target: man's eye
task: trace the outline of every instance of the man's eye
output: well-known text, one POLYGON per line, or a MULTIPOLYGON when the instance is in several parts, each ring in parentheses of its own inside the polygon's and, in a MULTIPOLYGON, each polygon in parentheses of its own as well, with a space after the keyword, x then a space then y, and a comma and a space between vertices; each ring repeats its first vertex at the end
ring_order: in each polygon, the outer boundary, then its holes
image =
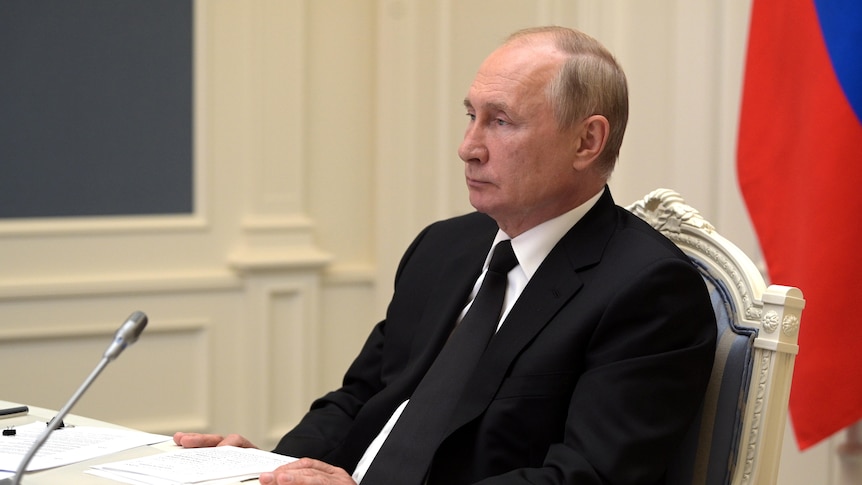
POLYGON ((472 121, 475 121, 476 119, 476 115, 473 113, 466 113, 467 117, 472 121))
POLYGON ((497 118, 496 120, 495 118, 495 123, 499 126, 504 126, 509 124, 507 121, 499 118, 497 118))

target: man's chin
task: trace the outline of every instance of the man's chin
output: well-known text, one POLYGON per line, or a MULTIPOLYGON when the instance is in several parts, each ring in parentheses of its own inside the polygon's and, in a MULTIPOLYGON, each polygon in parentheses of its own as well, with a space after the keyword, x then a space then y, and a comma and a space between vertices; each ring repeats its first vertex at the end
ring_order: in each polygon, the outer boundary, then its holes
POLYGON ((471 205, 476 211, 488 214, 487 213, 488 208, 486 202, 482 200, 482 196, 477 194, 472 190, 470 190, 469 195, 469 201, 471 205))
POLYGON ((494 212, 495 212, 493 204, 490 204, 487 200, 483 200, 480 198, 475 198, 471 196, 470 201, 471 206, 477 211, 493 217, 494 212))

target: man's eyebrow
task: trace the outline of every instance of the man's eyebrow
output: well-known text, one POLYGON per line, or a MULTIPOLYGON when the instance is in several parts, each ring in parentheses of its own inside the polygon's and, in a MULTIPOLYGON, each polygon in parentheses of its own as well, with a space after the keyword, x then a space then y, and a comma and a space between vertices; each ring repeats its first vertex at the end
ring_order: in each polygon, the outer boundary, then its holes
MULTIPOLYGON (((493 111, 508 112, 510 111, 508 104, 501 102, 489 102, 482 105, 483 108, 493 111)), ((465 98, 463 102, 465 108, 469 109, 473 109, 474 107, 472 103, 469 99, 465 98)))

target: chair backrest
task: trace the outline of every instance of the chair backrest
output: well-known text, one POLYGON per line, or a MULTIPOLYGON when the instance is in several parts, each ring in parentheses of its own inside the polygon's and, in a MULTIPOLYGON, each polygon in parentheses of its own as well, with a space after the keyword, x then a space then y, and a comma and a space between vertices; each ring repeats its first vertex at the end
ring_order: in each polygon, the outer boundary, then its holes
POLYGON ((804 299, 799 288, 766 284, 755 264, 739 248, 716 232, 714 227, 672 190, 659 188, 627 208, 670 239, 688 255, 700 271, 710 291, 718 323, 716 357, 705 400, 699 415, 668 472, 667 485, 772 485, 776 483, 795 357, 798 351, 797 339, 804 299))

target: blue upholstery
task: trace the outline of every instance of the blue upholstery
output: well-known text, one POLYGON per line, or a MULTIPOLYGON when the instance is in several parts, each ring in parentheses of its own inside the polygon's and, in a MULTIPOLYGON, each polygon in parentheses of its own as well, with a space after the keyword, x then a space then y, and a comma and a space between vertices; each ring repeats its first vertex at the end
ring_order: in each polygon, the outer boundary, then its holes
POLYGON ((734 302, 725 282, 712 276, 706 268, 695 260, 695 264, 699 267, 710 292, 718 327, 718 335, 715 363, 706 396, 699 415, 690 429, 680 450, 670 466, 666 483, 670 485, 730 485, 735 468, 740 464, 734 463, 738 454, 743 424, 743 416, 753 364, 755 329, 741 327, 736 324, 740 310, 734 302))

